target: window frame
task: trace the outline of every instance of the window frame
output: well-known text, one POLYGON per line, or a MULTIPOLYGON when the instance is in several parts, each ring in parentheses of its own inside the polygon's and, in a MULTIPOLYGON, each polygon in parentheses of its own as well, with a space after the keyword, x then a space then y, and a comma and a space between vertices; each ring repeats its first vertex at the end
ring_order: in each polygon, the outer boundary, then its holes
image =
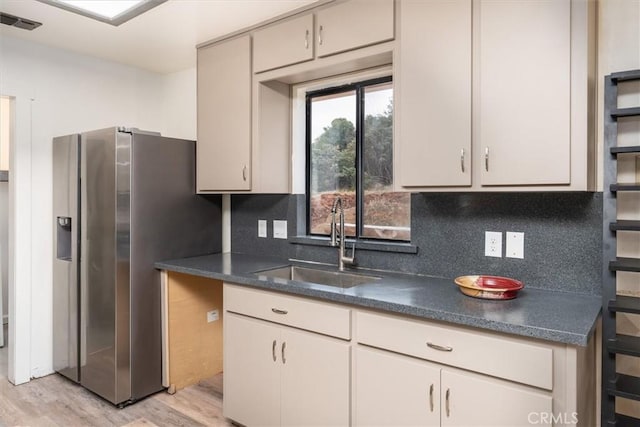
POLYGON ((306 223, 307 235, 313 237, 326 237, 325 234, 312 233, 311 220, 311 187, 312 125, 311 103, 313 98, 350 92, 354 91, 356 96, 355 153, 356 182, 355 187, 356 213, 355 236, 349 238, 358 241, 384 242, 402 244, 410 243, 410 240, 402 240, 375 238, 363 236, 364 224, 364 158, 363 154, 364 144, 364 134, 363 129, 365 118, 365 88, 385 83, 393 83, 393 75, 386 75, 381 77, 377 77, 350 83, 305 92, 305 189, 306 223))

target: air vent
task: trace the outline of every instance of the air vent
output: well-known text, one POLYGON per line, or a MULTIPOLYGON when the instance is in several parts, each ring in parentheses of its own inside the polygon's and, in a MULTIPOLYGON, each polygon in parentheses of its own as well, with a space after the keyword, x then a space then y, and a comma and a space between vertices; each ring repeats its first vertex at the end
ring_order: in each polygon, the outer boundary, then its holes
POLYGON ((27 30, 32 30, 42 25, 42 23, 23 18, 0 12, 0 22, 3 24, 27 30))

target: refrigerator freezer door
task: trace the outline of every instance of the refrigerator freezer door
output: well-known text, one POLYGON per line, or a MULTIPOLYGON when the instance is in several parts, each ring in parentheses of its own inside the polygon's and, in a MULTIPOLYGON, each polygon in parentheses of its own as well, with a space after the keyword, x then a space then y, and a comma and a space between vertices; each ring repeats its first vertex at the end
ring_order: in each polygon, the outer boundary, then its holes
POLYGON ((53 234, 53 366, 56 371, 75 381, 79 381, 79 361, 78 357, 79 329, 79 291, 78 202, 79 134, 53 138, 53 217, 54 223, 53 234))
POLYGON ((117 132, 115 127, 81 134, 81 198, 82 238, 81 269, 83 326, 82 337, 84 344, 81 359, 81 384, 90 390, 115 404, 126 402, 131 396, 130 353, 129 231, 130 217, 130 174, 131 134, 117 132))

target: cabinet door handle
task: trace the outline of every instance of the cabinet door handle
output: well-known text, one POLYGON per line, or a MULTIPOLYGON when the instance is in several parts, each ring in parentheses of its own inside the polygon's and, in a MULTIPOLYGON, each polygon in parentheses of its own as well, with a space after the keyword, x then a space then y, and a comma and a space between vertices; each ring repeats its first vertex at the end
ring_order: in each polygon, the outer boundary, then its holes
POLYGON ((465 171, 464 164, 465 154, 465 150, 463 149, 461 149, 460 164, 461 168, 461 172, 464 173, 465 171))
POLYGON ((248 166, 244 165, 242 171, 243 180, 246 181, 247 179, 247 167, 248 166))
POLYGON ((323 36, 322 38, 323 30, 323 26, 321 25, 319 26, 318 39, 318 44, 321 45, 323 44, 323 36))
POLYGON ((288 314, 288 311, 275 308, 272 308, 271 310, 272 312, 277 314, 284 315, 288 314))
POLYGON ((430 411, 433 412, 434 410, 434 384, 431 384, 430 387, 429 391, 429 395, 430 411))
POLYGON ((485 150, 485 169, 488 173, 489 169, 489 147, 486 147, 485 150))
POLYGON ((427 346, 433 349, 441 351, 449 352, 453 351, 453 348, 449 346, 443 346, 429 342, 426 342, 427 346))
POLYGON ((275 350, 276 346, 276 340, 273 340, 272 347, 272 356, 274 363, 276 360, 276 354, 275 350))
POLYGON ((281 351, 282 363, 285 364, 286 364, 285 352, 286 346, 286 342, 283 342, 281 347, 281 351))
POLYGON ((305 33, 305 49, 308 49, 309 47, 309 30, 307 29, 305 33))
POLYGON ((445 408, 446 416, 449 417, 450 415, 450 389, 448 389, 446 390, 445 399, 445 408))

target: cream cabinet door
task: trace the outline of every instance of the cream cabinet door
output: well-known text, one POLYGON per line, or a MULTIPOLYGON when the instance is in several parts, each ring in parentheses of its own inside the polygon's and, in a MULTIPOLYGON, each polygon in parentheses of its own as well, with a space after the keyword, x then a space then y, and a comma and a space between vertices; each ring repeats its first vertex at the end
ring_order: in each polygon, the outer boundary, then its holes
POLYGON ((283 327, 282 332, 281 361, 281 415, 282 425, 294 427, 305 426, 349 426, 350 406, 350 344, 346 342, 316 334, 283 327))
POLYGON ((279 352, 282 343, 280 339, 280 328, 268 323, 226 311, 224 321, 224 389, 223 410, 224 416, 247 426, 280 426, 280 372, 282 364, 279 352))
POLYGON ((355 425, 360 426, 440 426, 440 368, 436 365, 409 357, 361 346, 357 346, 355 361, 355 399, 354 403, 355 425))
POLYGON ((313 59, 313 15, 309 14, 256 31, 253 40, 253 66, 256 73, 313 59))
POLYGON ((477 70, 479 119, 477 132, 478 142, 475 148, 478 152, 476 167, 481 169, 481 185, 537 185, 570 183, 570 164, 571 28, 571 0, 534 0, 521 1, 499 0, 479 0, 477 14, 477 70))
POLYGON ((516 427, 527 426, 534 424, 544 426, 550 424, 543 422, 552 418, 552 398, 550 394, 525 386, 485 376, 444 368, 441 373, 441 425, 445 427, 494 426, 516 427))
POLYGON ((471 35, 472 22, 471 15, 472 5, 471 0, 440 0, 436 1, 404 0, 400 2, 399 51, 395 84, 397 96, 395 144, 399 159, 395 170, 402 187, 447 186, 471 186, 471 69, 472 54, 471 35))
POLYGON ((394 35, 394 0, 350 0, 349 1, 317 11, 316 36, 317 56, 321 57, 393 39, 394 35))
POLYGON ((198 139, 196 144, 197 156, 197 192, 218 191, 251 190, 251 161, 251 40, 249 35, 201 48, 197 51, 197 129, 198 139))

